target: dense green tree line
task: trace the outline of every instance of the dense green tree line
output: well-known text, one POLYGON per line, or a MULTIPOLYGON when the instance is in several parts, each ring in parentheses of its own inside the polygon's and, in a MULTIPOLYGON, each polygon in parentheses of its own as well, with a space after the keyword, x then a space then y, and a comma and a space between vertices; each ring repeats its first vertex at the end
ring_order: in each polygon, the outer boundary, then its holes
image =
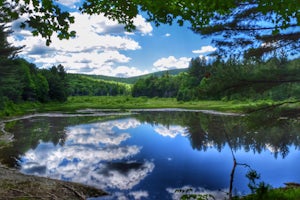
POLYGON ((46 69, 40 70, 33 64, 30 63, 23 59, 8 59, 2 58, 0 61, 0 86, 1 84, 0 90, 1 98, 0 105, 2 109, 7 101, 15 102, 28 101, 35 101, 44 102, 53 100, 64 101, 67 99, 66 81, 64 77, 66 73, 61 65, 57 67, 53 66, 51 69, 47 70, 46 69))
POLYGON ((78 74, 68 74, 70 87, 69 86, 70 95, 73 96, 107 96, 126 95, 130 95, 130 86, 127 84, 114 82, 99 80, 78 74))
POLYGON ((170 73, 166 73, 160 77, 156 76, 153 75, 144 79, 139 79, 133 86, 132 91, 132 95, 135 97, 141 96, 154 97, 172 97, 176 96, 179 86, 178 77, 170 75, 168 74, 170 73))
POLYGON ((58 67, 53 66, 50 70, 39 70, 34 64, 30 63, 23 59, 15 57, 16 53, 22 48, 15 47, 8 43, 7 38, 10 32, 3 24, 0 28, 0 86, 0 107, 2 110, 7 102, 34 101, 38 101, 43 102, 53 100, 57 100, 62 101, 66 100, 67 95, 66 88, 66 82, 65 75, 66 73, 62 65, 56 66, 58 67))
POLYGON ((249 99, 254 100, 263 99, 282 100, 291 98, 300 99, 300 80, 299 76, 300 72, 300 59, 288 61, 286 57, 282 56, 275 56, 265 61, 247 60, 241 61, 235 58, 231 58, 225 62, 219 60, 209 63, 204 59, 198 57, 191 60, 187 73, 182 73, 176 76, 171 76, 165 75, 161 77, 151 77, 139 80, 134 84, 132 92, 133 96, 164 97, 175 97, 179 100, 185 101, 207 99, 219 100, 223 99, 230 100, 236 99, 241 100, 245 100, 249 99))
POLYGON ((8 43, 7 38, 11 32, 3 24, 0 28, 0 109, 4 109, 7 103, 12 102, 16 103, 26 101, 42 102, 55 101, 61 102, 66 101, 69 95, 124 95, 129 93, 127 85, 100 81, 93 81, 86 78, 83 79, 79 77, 81 76, 73 77, 65 72, 64 66, 60 65, 51 67, 50 69, 38 69, 34 64, 30 63, 24 59, 19 58, 15 56, 21 49, 21 47, 15 47, 8 43))
POLYGON ((125 95, 155 97, 176 97, 178 101, 183 101, 207 99, 222 100, 220 99, 230 100, 235 99, 244 100, 249 99, 253 100, 262 99, 282 100, 291 98, 300 99, 300 80, 299 76, 300 72, 300 59, 288 60, 285 55, 275 56, 265 61, 254 59, 243 60, 231 58, 226 61, 221 60, 217 60, 213 62, 208 62, 203 58, 198 57, 191 60, 188 70, 177 75, 171 75, 167 72, 161 76, 152 75, 138 80, 133 84, 132 88, 127 84, 98 80, 87 76, 67 74, 62 65, 54 66, 49 69, 38 69, 35 65, 15 56, 21 48, 13 46, 7 42, 7 38, 10 32, 5 26, 0 26, 0 108, 4 108, 7 102, 36 101, 40 102, 55 101, 66 101, 69 95, 77 96, 88 95, 92 96, 125 95))
POLYGON ((300 72, 300 59, 288 61, 285 56, 275 56, 265 61, 255 61, 247 60, 243 62, 235 59, 230 59, 226 62, 222 62, 218 61, 212 64, 207 66, 210 75, 203 78, 198 86, 197 85, 199 99, 235 99, 244 100, 249 99, 254 100, 263 99, 282 100, 291 98, 300 99, 300 80, 299 76, 300 72))

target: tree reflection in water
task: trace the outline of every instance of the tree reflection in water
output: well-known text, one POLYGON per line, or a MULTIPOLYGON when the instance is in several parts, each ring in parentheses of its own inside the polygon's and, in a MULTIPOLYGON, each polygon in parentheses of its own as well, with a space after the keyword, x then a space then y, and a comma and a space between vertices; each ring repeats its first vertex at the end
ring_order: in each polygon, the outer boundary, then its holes
POLYGON ((291 118, 282 118, 280 113, 262 111, 264 112, 256 112, 244 117, 215 115, 209 115, 198 112, 164 112, 156 113, 146 112, 136 117, 143 122, 162 124, 167 127, 173 124, 179 125, 186 128, 187 137, 189 138, 192 148, 201 151, 207 151, 208 148, 213 147, 217 149, 220 153, 227 143, 231 151, 233 162, 233 166, 230 175, 230 181, 228 195, 230 200, 232 198, 234 177, 235 171, 237 166, 242 166, 248 168, 251 172, 251 166, 246 163, 239 163, 235 156, 235 152, 240 149, 244 149, 246 152, 251 151, 254 153, 260 153, 264 150, 270 150, 276 159, 280 154, 283 159, 289 154, 289 146, 294 146, 298 150, 300 146, 300 125, 299 120, 291 118))
MULTIPOLYGON (((138 162, 134 161, 128 162, 121 159, 135 156, 141 154, 141 150, 146 148, 138 146, 134 142, 129 145, 119 146, 134 137, 128 131, 144 124, 152 125, 153 132, 158 133, 163 137, 168 137, 177 142, 177 136, 184 137, 180 144, 184 146, 186 140, 188 149, 193 149, 199 152, 207 152, 207 155, 216 155, 211 153, 211 149, 215 149, 220 152, 229 152, 221 158, 225 161, 229 154, 230 148, 233 164, 231 169, 230 161, 227 169, 222 170, 223 174, 229 171, 229 181, 228 189, 229 199, 233 194, 235 172, 238 166, 250 167, 245 160, 239 162, 240 158, 236 158, 235 154, 240 151, 259 153, 267 150, 275 157, 287 158, 291 145, 299 150, 300 138, 300 126, 299 121, 292 119, 280 118, 278 114, 256 113, 245 117, 235 116, 227 116, 206 114, 199 112, 171 112, 146 112, 124 119, 122 123, 117 123, 122 120, 119 115, 114 122, 112 117, 97 118, 93 117, 69 118, 49 118, 45 119, 37 118, 27 119, 19 123, 11 124, 11 131, 16 133, 16 139, 11 145, 0 150, 1 162, 10 166, 14 166, 17 159, 27 158, 22 163, 23 170, 33 170, 42 174, 51 173, 69 180, 86 181, 90 184, 99 184, 92 181, 105 180, 101 185, 109 187, 130 190, 148 175, 154 173, 155 159, 152 160, 153 146, 149 146, 148 160, 140 159, 138 162), (40 159, 35 163, 29 161, 35 156, 40 159), (38 161, 43 157, 51 158, 47 161, 38 161), (77 168, 76 174, 70 167, 77 168), (92 175, 90 180, 86 179, 88 175, 92 175), (117 134, 115 130, 121 130, 117 134), (138 173, 141 177, 135 177, 138 173), (41 151, 35 153, 36 149, 41 151), (103 160, 108 162, 98 162, 103 160), (54 153, 49 154, 50 150, 54 153)), ((220 170, 215 167, 212 171, 210 164, 205 163, 199 174, 203 179, 209 179, 211 174, 215 178, 220 175, 220 170)), ((178 151, 168 151, 168 160, 165 166, 175 162, 174 152, 179 153, 178 151)), ((162 139, 157 137, 158 141, 152 143, 159 145, 165 145, 158 142, 162 139)), ((159 154, 167 149, 162 148, 156 150, 159 154)), ((211 192, 221 196, 214 188, 211 192)), ((177 190, 171 188, 166 188, 168 192, 177 190)), ((167 169, 168 171, 183 172, 179 170, 167 169)), ((205 185, 215 180, 206 180, 205 185)), ((147 196, 145 190, 142 196, 147 196)), ((146 134, 141 139, 147 138, 146 134)), ((202 188, 201 191, 209 191, 202 188)), ((184 159, 177 159, 183 162, 184 159)), ((196 161, 190 163, 200 163, 196 161)), ((185 156, 183 151, 181 155, 185 156)), ((205 159, 201 161, 208 162, 205 159)))

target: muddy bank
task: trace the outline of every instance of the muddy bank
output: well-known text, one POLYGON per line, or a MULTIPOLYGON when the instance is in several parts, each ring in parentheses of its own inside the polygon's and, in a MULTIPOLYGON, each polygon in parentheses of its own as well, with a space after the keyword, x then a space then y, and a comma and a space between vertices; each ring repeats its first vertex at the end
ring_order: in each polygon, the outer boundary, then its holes
POLYGON ((0 165, 0 199, 6 200, 13 199, 24 199, 61 200, 81 200, 86 199, 90 197, 97 197, 107 195, 107 193, 99 189, 98 189, 80 184, 68 182, 33 176, 27 175, 22 174, 15 170, 9 169, 0 165))

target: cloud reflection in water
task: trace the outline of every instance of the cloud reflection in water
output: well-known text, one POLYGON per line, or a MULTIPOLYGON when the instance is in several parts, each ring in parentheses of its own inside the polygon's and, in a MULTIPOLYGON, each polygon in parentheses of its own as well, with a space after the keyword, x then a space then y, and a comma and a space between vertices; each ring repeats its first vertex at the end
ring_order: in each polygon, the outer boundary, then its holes
POLYGON ((153 162, 147 161, 137 162, 128 160, 141 151, 141 147, 134 145, 123 145, 122 143, 132 137, 127 133, 116 133, 116 129, 124 131, 127 129, 137 127, 139 122, 133 119, 127 119, 125 120, 118 120, 81 125, 69 127, 66 130, 67 137, 64 146, 59 145, 55 146, 51 143, 45 143, 41 142, 36 149, 32 149, 24 154, 20 160, 21 171, 25 173, 82 183, 106 189, 107 187, 125 190, 130 189, 137 184, 153 171, 154 167, 153 162))
POLYGON ((186 136, 188 135, 185 127, 184 127, 177 125, 171 125, 167 127, 159 124, 160 125, 157 125, 154 129, 155 132, 165 137, 168 137, 175 138, 177 135, 186 136))

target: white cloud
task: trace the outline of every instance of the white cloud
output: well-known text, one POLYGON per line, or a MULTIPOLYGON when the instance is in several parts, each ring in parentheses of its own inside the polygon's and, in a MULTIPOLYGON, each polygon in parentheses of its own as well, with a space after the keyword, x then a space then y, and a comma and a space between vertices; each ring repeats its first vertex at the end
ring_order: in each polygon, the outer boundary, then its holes
POLYGON ((185 57, 175 58, 174 56, 170 56, 166 58, 161 58, 156 61, 153 65, 155 68, 155 70, 159 70, 160 71, 172 69, 181 68, 187 68, 191 59, 192 58, 185 57))
POLYGON ((156 132, 161 135, 165 137, 169 137, 174 138, 178 135, 185 136, 187 136, 186 127, 182 127, 177 125, 172 125, 168 127, 160 125, 158 125, 158 126, 154 128, 155 132, 156 132))
MULTIPOLYGON (((37 147, 26 152, 20 159, 21 171, 28 174, 36 174, 36 175, 78 182, 104 189, 108 187, 113 188, 117 188, 123 190, 130 190, 152 172, 155 166, 152 161, 144 161, 138 162, 130 159, 135 155, 140 153, 141 147, 134 145, 130 145, 122 144, 131 137, 128 133, 119 133, 115 131, 115 127, 120 127, 125 130, 140 125, 135 119, 127 119, 122 121, 110 121, 94 123, 88 126, 84 125, 71 126, 66 129, 66 138, 64 144, 55 146, 51 143, 40 143, 37 147)), ((136 192, 131 195, 137 197, 147 196, 147 192, 136 192)))
POLYGON ((172 35, 170 33, 166 33, 165 36, 166 37, 170 37, 172 35))
POLYGON ((135 200, 139 200, 144 198, 148 199, 146 198, 149 198, 149 193, 146 191, 132 191, 134 192, 129 192, 131 193, 129 194, 133 196, 135 200))
MULTIPOLYGON (((125 55, 127 51, 141 50, 141 47, 138 42, 132 39, 124 30, 124 26, 119 24, 115 21, 110 20, 102 15, 95 15, 91 16, 75 12, 71 14, 75 17, 75 23, 71 25, 70 30, 76 30, 76 37, 68 40, 60 40, 56 37, 53 37, 51 45, 48 48, 45 44, 45 40, 39 36, 34 38, 29 30, 22 30, 17 28, 20 23, 20 19, 12 24, 15 32, 9 38, 9 42, 14 44, 14 46, 26 46, 19 55, 35 63, 39 67, 47 68, 55 65, 62 64, 69 73, 75 73, 98 74, 114 76, 134 76, 147 73, 147 71, 143 71, 131 66, 123 66, 131 61, 131 58, 125 55)), ((137 27, 136 33, 137 32, 143 35, 151 35, 152 29, 151 24, 146 22, 141 16, 137 16, 135 23, 137 27)), ((78 1, 72 1, 70 4, 76 3, 78 1)), ((66 1, 61 1, 60 3, 68 2, 66 1)))
POLYGON ((153 29, 150 23, 146 22, 145 18, 144 18, 140 15, 138 15, 134 20, 134 24, 136 27, 137 31, 138 31, 145 35, 152 35, 152 31, 153 29))
POLYGON ((57 0, 58 2, 59 3, 63 5, 68 7, 75 8, 75 5, 81 1, 79 0, 57 0))
POLYGON ((129 120, 123 121, 122 123, 118 122, 114 123, 114 126, 121 130, 125 130, 131 128, 135 128, 141 125, 141 122, 135 119, 131 119, 129 120))
POLYGON ((213 52, 217 50, 218 49, 212 46, 208 45, 209 46, 202 46, 201 49, 197 50, 193 50, 192 52, 196 54, 203 54, 213 52))
POLYGON ((115 76, 120 77, 129 77, 142 75, 150 73, 148 70, 141 70, 135 67, 119 66, 114 69, 116 71, 115 76))

